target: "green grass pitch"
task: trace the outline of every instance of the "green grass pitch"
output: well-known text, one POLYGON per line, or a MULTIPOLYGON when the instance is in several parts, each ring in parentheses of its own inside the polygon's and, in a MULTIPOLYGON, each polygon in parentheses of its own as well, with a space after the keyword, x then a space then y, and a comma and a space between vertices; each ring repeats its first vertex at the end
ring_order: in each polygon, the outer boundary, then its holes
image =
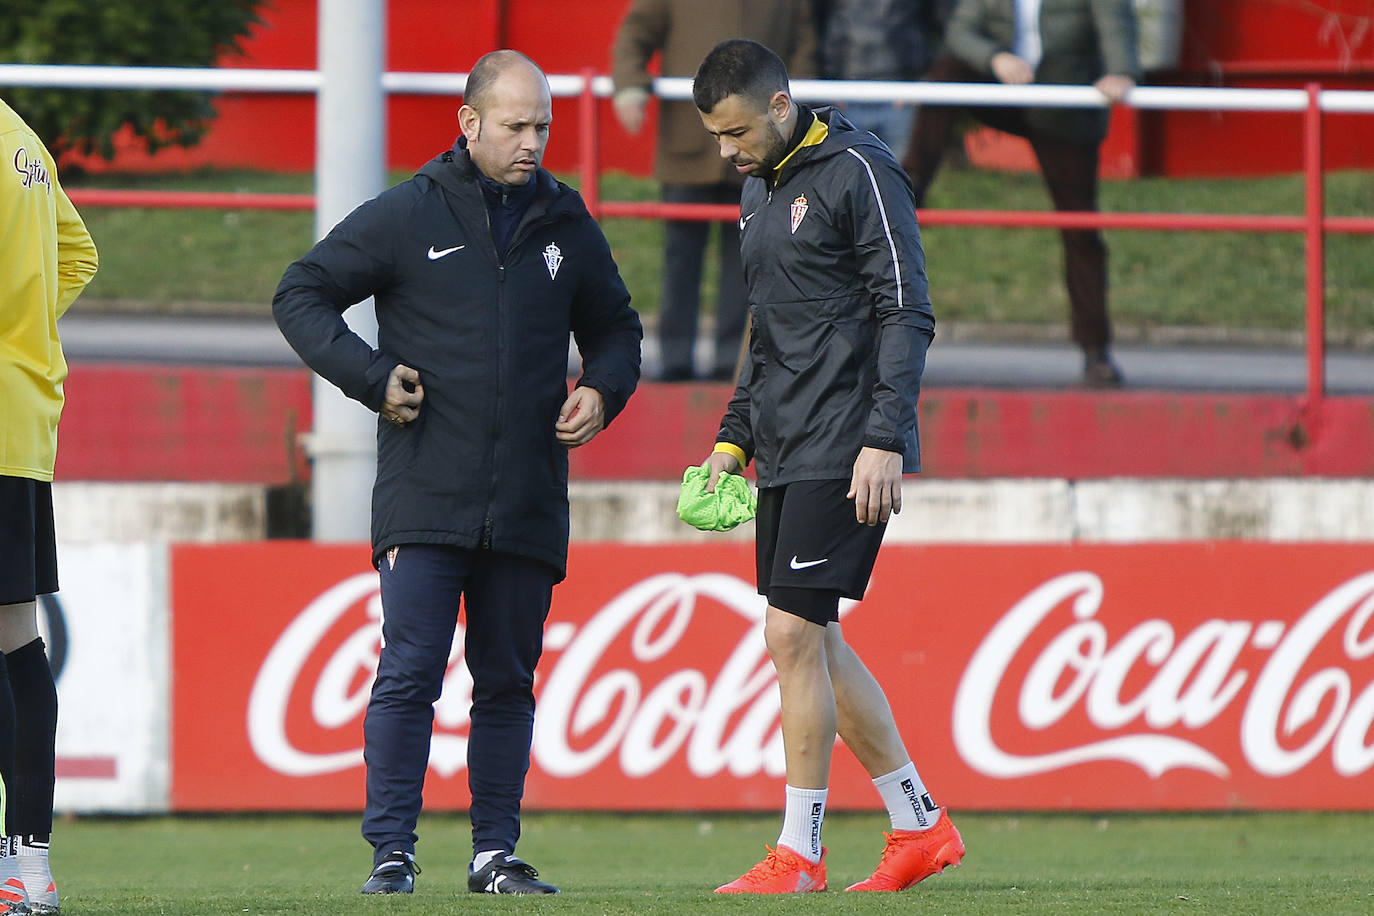
POLYGON ((648 916, 660 914, 973 914, 1156 913, 1179 914, 1374 914, 1374 813, 1166 814, 965 814, 954 812, 969 851, 964 864, 901 894, 845 894, 843 887, 867 875, 877 861, 885 818, 876 814, 834 814, 826 819, 830 892, 772 897, 717 897, 710 890, 747 869, 777 837, 777 815, 527 814, 519 852, 565 892, 557 897, 510 899, 467 894, 464 871, 470 851, 467 821, 462 815, 438 814, 422 817, 418 859, 423 869, 412 897, 365 898, 357 893, 370 865, 370 852, 359 836, 356 816, 246 816, 67 819, 55 827, 52 860, 67 916, 255 914, 456 914, 509 913, 648 916))

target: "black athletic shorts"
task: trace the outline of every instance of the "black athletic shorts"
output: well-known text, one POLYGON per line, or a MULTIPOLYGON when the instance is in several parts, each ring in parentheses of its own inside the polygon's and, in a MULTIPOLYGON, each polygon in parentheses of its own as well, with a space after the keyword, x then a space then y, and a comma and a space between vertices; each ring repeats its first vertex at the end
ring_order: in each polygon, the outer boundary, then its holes
POLYGON ((37 595, 54 593, 58 590, 56 547, 54 528, 51 483, 26 478, 0 476, 0 604, 15 604, 33 601, 37 595))
POLYGON ((759 593, 768 597, 771 605, 822 625, 838 619, 838 602, 841 597, 859 599, 865 593, 887 523, 870 526, 856 521, 854 500, 847 497, 849 480, 813 480, 759 489, 756 522, 756 560, 759 593))

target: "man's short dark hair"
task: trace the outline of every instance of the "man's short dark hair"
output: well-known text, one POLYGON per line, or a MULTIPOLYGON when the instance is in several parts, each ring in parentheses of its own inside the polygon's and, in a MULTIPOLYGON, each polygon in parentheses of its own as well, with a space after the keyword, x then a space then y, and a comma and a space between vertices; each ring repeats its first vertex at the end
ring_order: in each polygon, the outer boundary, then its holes
POLYGON ((701 63, 693 83, 693 100, 698 110, 709 114, 721 100, 731 95, 737 95, 763 109, 777 92, 790 92, 786 67, 782 60, 772 51, 758 42, 747 39, 728 39, 716 45, 701 63))
POLYGON ((463 95, 464 103, 480 112, 484 109, 492 86, 499 77, 512 66, 523 63, 542 73, 537 64, 525 54, 511 49, 501 49, 484 54, 473 66, 467 77, 463 95))

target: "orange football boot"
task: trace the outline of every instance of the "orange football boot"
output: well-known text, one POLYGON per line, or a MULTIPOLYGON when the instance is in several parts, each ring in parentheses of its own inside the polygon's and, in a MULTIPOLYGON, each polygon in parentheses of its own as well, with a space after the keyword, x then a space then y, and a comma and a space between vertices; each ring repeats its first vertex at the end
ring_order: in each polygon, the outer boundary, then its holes
POLYGON ((814 863, 786 847, 780 846, 775 849, 766 845, 767 853, 765 858, 738 879, 716 888, 715 892, 724 894, 737 893, 768 894, 810 892, 818 892, 827 890, 824 846, 820 862, 814 863))
POLYGON ((886 845, 877 868, 870 877, 847 888, 850 891, 899 891, 907 889, 950 866, 958 866, 965 854, 965 846, 946 809, 941 809, 940 816, 935 826, 924 831, 895 830, 889 833, 885 831, 886 845))

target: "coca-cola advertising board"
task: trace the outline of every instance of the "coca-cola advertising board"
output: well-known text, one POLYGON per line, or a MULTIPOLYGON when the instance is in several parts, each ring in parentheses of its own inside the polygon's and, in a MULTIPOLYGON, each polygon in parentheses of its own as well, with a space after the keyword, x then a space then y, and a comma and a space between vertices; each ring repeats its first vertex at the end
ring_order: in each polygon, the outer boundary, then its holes
MULTIPOLYGON (((881 555, 866 598, 841 607, 844 632, 884 687, 921 774, 939 802, 963 809, 1086 809, 1369 808, 1374 800, 1374 553, 1370 545, 1197 542, 1135 545, 888 546, 881 555)), ((637 546, 576 543, 571 550, 568 579, 556 588, 536 690, 539 701, 526 803, 534 809, 776 809, 782 801, 783 770, 776 684, 761 637, 765 601, 754 592, 752 548, 747 544, 637 546)), ((356 809, 362 805, 362 722, 379 645, 377 580, 365 546, 272 542, 221 546, 176 546, 173 551, 173 809, 356 809)), ((471 682, 462 661, 460 631, 436 716, 425 801, 430 808, 466 808, 465 752, 471 682)), ((877 795, 850 753, 837 746, 830 798, 836 808, 873 808, 877 795)))

